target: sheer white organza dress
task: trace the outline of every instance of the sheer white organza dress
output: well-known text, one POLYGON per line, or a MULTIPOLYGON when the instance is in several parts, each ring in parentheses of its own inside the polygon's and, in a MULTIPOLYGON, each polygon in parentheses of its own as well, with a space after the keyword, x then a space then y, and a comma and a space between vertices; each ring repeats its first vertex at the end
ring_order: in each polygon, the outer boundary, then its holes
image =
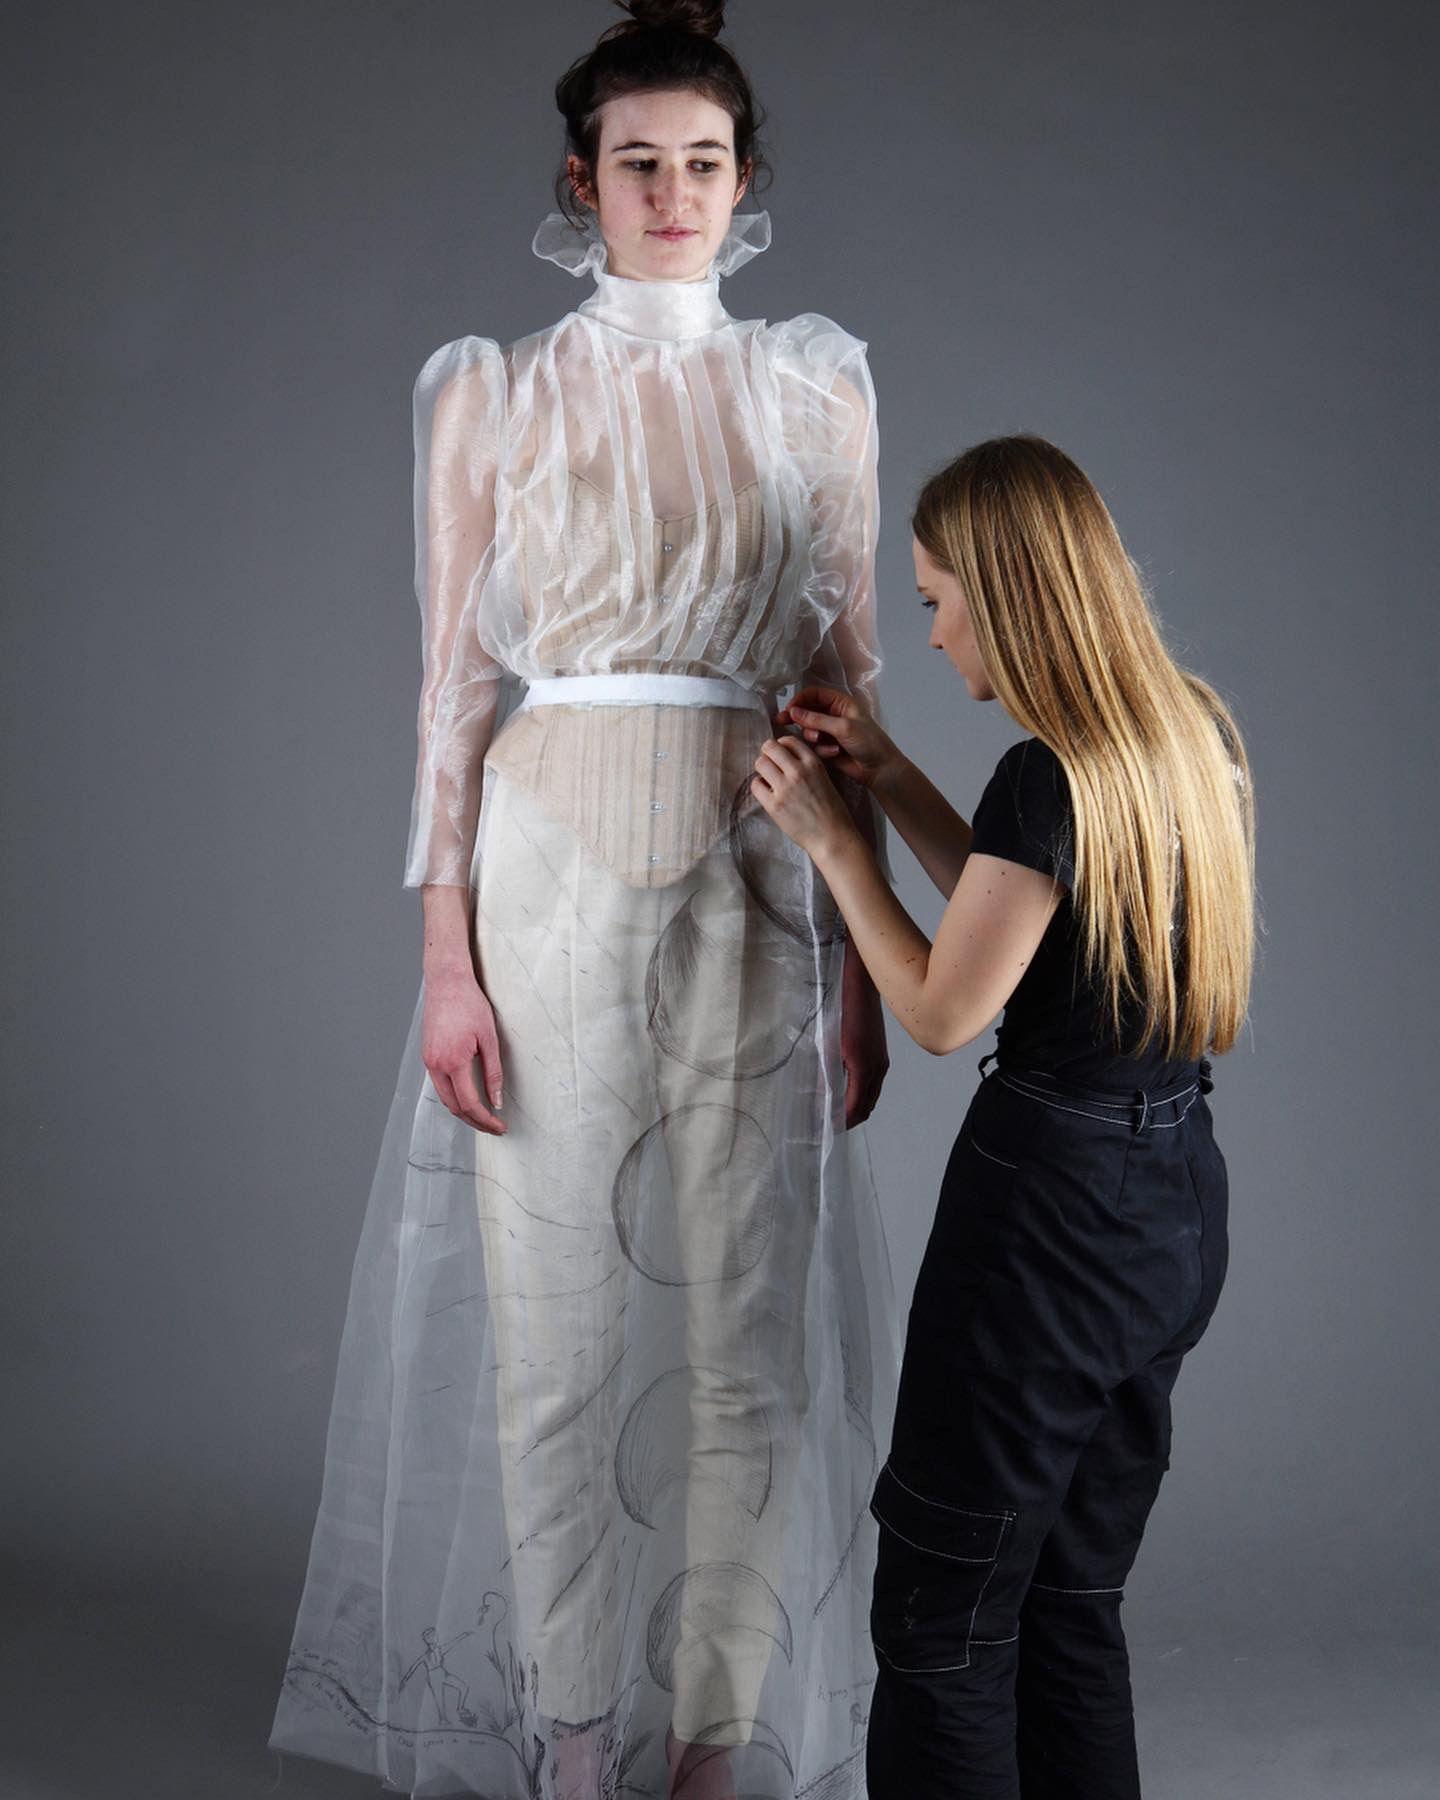
POLYGON ((810 865, 748 797, 748 777, 778 694, 808 675, 875 697, 876 430, 864 344, 818 314, 771 324, 730 317, 717 283, 769 241, 766 214, 738 216, 706 280, 646 283, 608 275, 602 245, 549 218, 534 249, 596 285, 573 313, 508 347, 470 335, 435 352, 415 384, 417 588, 424 625, 420 749, 406 881, 473 888, 477 963, 500 1026, 508 1135, 479 1135, 441 1106, 420 1060, 418 1003, 354 1266, 309 1567, 270 1744, 376 1773, 392 1790, 530 1800, 563 1791, 566 1742, 594 1750, 597 1795, 666 1795, 666 1728, 693 1746, 727 1748, 737 1794, 778 1799, 860 1796, 872 1663, 867 1626, 876 1432, 887 1427, 895 1349, 888 1263, 861 1131, 845 1132, 839 1038, 843 937, 834 905, 810 865))

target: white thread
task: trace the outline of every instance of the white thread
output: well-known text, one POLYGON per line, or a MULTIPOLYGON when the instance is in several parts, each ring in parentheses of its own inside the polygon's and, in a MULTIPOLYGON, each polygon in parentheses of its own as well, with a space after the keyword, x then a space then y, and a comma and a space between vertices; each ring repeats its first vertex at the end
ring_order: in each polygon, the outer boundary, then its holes
MULTIPOLYGON (((1172 1103, 1197 1092, 1199 1083, 1193 1083, 1186 1087, 1160 1097, 1146 1094, 1143 1090, 1136 1090, 1152 1109, 1172 1103)), ((1054 1098, 1051 1092, 1022 1082, 1015 1077, 1002 1075, 1009 1085, 1029 1095, 1048 1103, 1054 1098)), ((1132 1099, 1111 1101, 1093 1100, 1092 1105, 1123 1111, 1133 1111, 1137 1102, 1132 1099)))
POLYGON ((961 1507, 939 1501, 918 1491, 898 1476, 888 1459, 881 1472, 886 1474, 907 1492, 927 1505, 968 1516, 1012 1522, 1017 1515, 1013 1510, 1003 1509, 996 1511, 961 1507))
POLYGON ((972 1136, 971 1141, 973 1148, 984 1157, 1002 1166, 1013 1170, 1018 1168, 1018 1164, 999 1157, 988 1151, 972 1136))
POLYGON ((1183 1111, 1176 1120, 1160 1124, 1152 1125, 1149 1129, 1172 1129, 1182 1123, 1187 1115, 1200 1096, 1196 1094, 1189 1102, 1183 1111))
POLYGON ((897 1538, 915 1548, 919 1549, 926 1554, 963 1564, 981 1566, 988 1564, 994 1564, 998 1556, 998 1548, 995 1556, 977 1557, 960 1556, 937 1550, 911 1539, 897 1529, 877 1511, 875 1515, 881 1524, 897 1538))
POLYGON ((995 1511, 958 1507, 929 1498, 902 1480, 887 1460, 882 1470, 905 1491, 924 1504, 965 1517, 978 1518, 1000 1522, 994 1554, 985 1558, 953 1556, 918 1543, 896 1530, 871 1503, 871 1507, 881 1525, 899 1539, 926 1554, 972 1566, 989 1564, 989 1570, 981 1586, 967 1624, 965 1639, 965 1662, 929 1668, 901 1665, 886 1654, 885 1659, 897 1672, 921 1674, 951 1672, 969 1667, 972 1642, 974 1624, 986 1592, 996 1572, 1005 1535, 1017 1515, 1010 1509, 995 1511))
MULTIPOLYGON (((965 1650, 967 1667, 971 1657, 974 1625, 985 1594, 998 1566, 999 1560, 1000 1546, 997 1542, 996 1553, 989 1572, 983 1582, 967 1625, 965 1650)), ((1001 1529, 1002 1540, 1014 1517, 1011 1513, 1006 1519, 1001 1529)))
POLYGON ((956 1664, 935 1666, 901 1665, 888 1655, 879 1644, 875 1643, 873 1647, 891 1668, 900 1673, 916 1673, 928 1675, 938 1673, 953 1672, 967 1669, 971 1663, 968 1654, 964 1661, 956 1664))
MULTIPOLYGON (((877 1642, 873 1646, 889 1665, 898 1672, 928 1674, 957 1671, 967 1669, 972 1659, 970 1653, 973 1644, 1009 1643, 1016 1638, 1001 1640, 978 1640, 973 1638, 973 1626, 987 1589, 998 1565, 998 1546, 996 1556, 991 1560, 991 1567, 981 1587, 967 1624, 964 1661, 956 1664, 925 1667, 914 1665, 901 1665, 888 1655, 877 1642)), ((1006 1527, 1015 1515, 1008 1513, 1004 1515, 1006 1527)), ((951 1559, 961 1561, 969 1561, 978 1559, 951 1559)), ((922 1549, 926 1547, 917 1545, 913 1546, 922 1549)), ((895 1533, 897 1537, 903 1534, 895 1533)))
MULTIPOLYGON (((1001 1074, 1000 1080, 1012 1089, 1036 1100, 1052 1109, 1104 1123, 1120 1126, 1133 1130, 1129 1120, 1121 1116, 1114 1116, 1062 1105, 1041 1091, 1018 1083, 1011 1077, 1001 1074)), ((1164 1100, 1150 1103, 1152 1106, 1169 1104, 1187 1094, 1197 1094, 1197 1088, 1193 1085, 1164 1100)), ((1147 1129, 1169 1129, 1181 1123, 1195 1101, 1193 1097, 1180 1118, 1162 1125, 1149 1125, 1147 1129)), ((1116 1102, 1117 1115, 1126 1111, 1133 1112, 1138 1102, 1116 1102)))

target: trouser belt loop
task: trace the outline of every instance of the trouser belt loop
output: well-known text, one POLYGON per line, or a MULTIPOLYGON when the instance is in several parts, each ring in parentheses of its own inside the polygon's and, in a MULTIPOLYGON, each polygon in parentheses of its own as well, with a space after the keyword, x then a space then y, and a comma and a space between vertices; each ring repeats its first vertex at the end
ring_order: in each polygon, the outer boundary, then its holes
POLYGON ((993 1050, 984 1054, 977 1064, 980 1075, 984 1077, 987 1071, 987 1064, 996 1060, 998 1052, 993 1050))
POLYGON ((1137 1135, 1147 1126, 1150 1107, 1148 1092, 1144 1090, 1136 1090, 1139 1115, 1133 1129, 1137 1135))

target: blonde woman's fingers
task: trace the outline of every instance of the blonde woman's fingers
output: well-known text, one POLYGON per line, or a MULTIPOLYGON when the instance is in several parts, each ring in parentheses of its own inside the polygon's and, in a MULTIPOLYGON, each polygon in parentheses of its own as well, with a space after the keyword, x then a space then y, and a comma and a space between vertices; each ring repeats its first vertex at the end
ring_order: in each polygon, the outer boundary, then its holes
POLYGON ((776 780, 783 777, 787 769, 781 746, 781 740, 769 739, 762 745, 758 754, 755 766, 756 773, 763 776, 773 785, 776 780))
POLYGON ((837 736, 854 723, 843 715, 807 707, 791 707, 791 715, 794 722, 809 730, 821 730, 837 736))
POLYGON ((840 717, 848 716, 854 709, 853 699, 842 691, 819 685, 810 685, 800 688, 790 701, 790 707, 810 711, 817 711, 840 717))

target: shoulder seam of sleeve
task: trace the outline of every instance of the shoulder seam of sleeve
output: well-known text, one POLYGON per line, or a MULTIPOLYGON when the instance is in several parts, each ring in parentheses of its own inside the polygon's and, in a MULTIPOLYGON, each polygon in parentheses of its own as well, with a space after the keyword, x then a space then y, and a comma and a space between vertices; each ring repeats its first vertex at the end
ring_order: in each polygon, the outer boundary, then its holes
POLYGON ((851 331, 829 316, 818 312, 810 311, 797 313, 785 319, 773 321, 765 328, 771 336, 776 336, 787 329, 806 322, 815 322, 830 334, 842 340, 847 353, 868 350, 868 341, 851 331))

